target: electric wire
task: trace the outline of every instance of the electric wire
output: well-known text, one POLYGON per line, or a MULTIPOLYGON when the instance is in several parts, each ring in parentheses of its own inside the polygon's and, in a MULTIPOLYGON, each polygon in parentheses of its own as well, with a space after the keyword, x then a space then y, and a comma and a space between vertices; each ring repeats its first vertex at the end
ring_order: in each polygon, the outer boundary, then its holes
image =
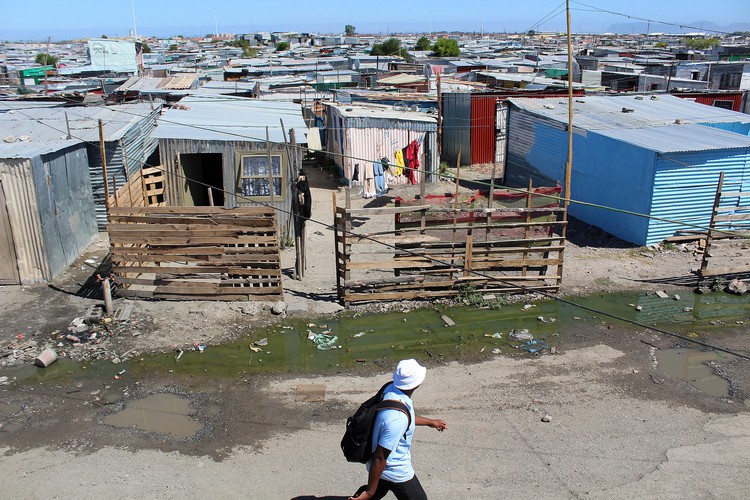
MULTIPOLYGON (((615 315, 606 311, 596 309, 573 302, 542 290, 534 290, 523 285, 512 284, 514 287, 524 289, 528 292, 537 294, 556 301, 627 323, 644 328, 688 342, 729 354, 741 358, 750 360, 750 355, 743 354, 735 351, 717 346, 692 338, 615 315)), ((454 267, 465 272, 501 283, 512 285, 509 281, 474 270, 468 269, 460 265, 418 253, 408 249, 397 248, 395 244, 391 244, 381 241, 374 237, 358 234, 312 218, 307 218, 306 220, 330 230, 338 230, 351 236, 367 240, 390 249, 403 252, 426 259, 436 264, 454 267)), ((296 216, 293 212, 235 193, 234 196, 245 201, 276 210, 290 216, 296 216)), ((209 184, 194 180, 175 172, 175 176, 206 187, 211 187, 231 196, 229 191, 217 188, 209 184)), ((143 162, 144 165, 154 168, 168 174, 162 167, 149 165, 143 162)), ((87 141, 77 138, 87 144, 98 145, 93 141, 87 141)), ((64 131, 55 128, 50 125, 43 124, 60 132, 64 131)))

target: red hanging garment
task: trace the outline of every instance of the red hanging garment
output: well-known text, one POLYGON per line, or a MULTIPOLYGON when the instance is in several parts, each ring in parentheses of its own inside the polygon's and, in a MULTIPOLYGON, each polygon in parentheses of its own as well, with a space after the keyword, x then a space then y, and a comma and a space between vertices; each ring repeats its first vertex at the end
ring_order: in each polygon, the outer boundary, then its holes
POLYGON ((406 147, 406 153, 408 161, 408 167, 409 178, 412 184, 417 184, 420 178, 419 165, 420 167, 419 158, 419 146, 416 140, 414 140, 406 147))

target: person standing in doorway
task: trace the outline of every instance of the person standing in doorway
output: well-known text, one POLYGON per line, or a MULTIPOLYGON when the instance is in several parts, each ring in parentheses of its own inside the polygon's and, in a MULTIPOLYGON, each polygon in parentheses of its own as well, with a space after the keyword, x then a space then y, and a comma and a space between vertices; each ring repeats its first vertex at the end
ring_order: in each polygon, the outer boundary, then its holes
POLYGON ((366 464, 368 472, 368 481, 348 500, 375 500, 383 498, 388 492, 393 492, 398 500, 425 500, 427 496, 415 473, 411 463, 411 450, 413 433, 416 425, 431 427, 441 432, 447 429, 447 424, 444 420, 432 419, 415 415, 412 399, 412 395, 425 379, 426 368, 413 359, 399 361, 393 375, 393 382, 387 386, 383 394, 383 400, 397 400, 407 405, 411 418, 399 410, 388 408, 378 411, 374 424, 372 444, 374 454, 371 460, 366 464))

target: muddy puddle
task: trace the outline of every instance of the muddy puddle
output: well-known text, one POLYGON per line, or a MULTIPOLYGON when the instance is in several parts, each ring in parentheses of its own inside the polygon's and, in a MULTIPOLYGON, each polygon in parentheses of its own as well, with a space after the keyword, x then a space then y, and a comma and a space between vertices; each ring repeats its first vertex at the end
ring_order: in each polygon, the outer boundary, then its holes
POLYGON ((722 361, 733 356, 712 351, 703 351, 687 348, 675 348, 664 350, 658 350, 655 354, 659 370, 673 377, 684 380, 703 392, 716 397, 728 397, 730 388, 729 382, 723 378, 715 374, 706 363, 713 361, 722 361))
POLYGON ((162 394, 154 394, 131 402, 122 410, 104 418, 104 423, 112 426, 126 428, 134 428, 148 432, 168 435, 176 439, 184 439, 192 437, 202 429, 202 425, 190 417, 191 410, 190 405, 192 401, 172 394, 164 393, 162 394))

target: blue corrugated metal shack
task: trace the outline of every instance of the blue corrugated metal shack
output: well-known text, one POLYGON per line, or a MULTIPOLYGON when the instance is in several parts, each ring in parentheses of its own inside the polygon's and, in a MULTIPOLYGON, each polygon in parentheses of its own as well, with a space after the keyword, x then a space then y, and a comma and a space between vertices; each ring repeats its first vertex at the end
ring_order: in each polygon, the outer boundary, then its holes
POLYGON ((38 141, 30 137, 6 136, 0 144, 0 284, 29 284, 52 280, 69 266, 86 248, 98 234, 85 144, 81 140, 60 139, 52 141, 38 141))
MULTIPOLYGON (((725 186, 731 190, 750 191, 750 116, 744 114, 694 103, 670 96, 630 96, 576 97, 574 104, 573 164, 571 182, 571 198, 584 203, 571 202, 569 214, 627 241, 642 245, 656 244, 680 230, 696 230, 696 226, 706 227, 709 222, 720 172, 725 171, 725 186), (591 206, 586 203, 616 208, 612 210, 591 206), (642 217, 625 212, 646 214, 655 218, 642 217)), ((567 154, 567 98, 547 99, 511 99, 506 177, 506 184, 513 186, 527 186, 531 177, 535 185, 562 185, 567 154)), ((725 202, 740 207, 738 199, 725 202)))

